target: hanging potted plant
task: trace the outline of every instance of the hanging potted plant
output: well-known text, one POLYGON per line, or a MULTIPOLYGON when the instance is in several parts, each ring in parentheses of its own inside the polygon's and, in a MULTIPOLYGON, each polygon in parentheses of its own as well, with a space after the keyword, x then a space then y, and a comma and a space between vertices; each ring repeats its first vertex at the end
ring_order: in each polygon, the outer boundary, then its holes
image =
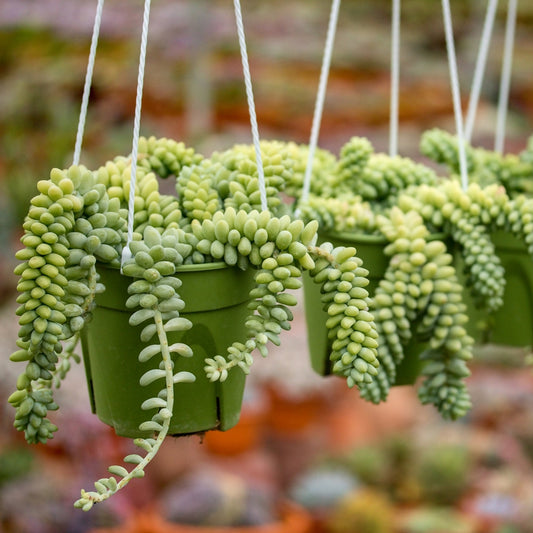
MULTIPOLYGON (((533 174, 532 137, 527 148, 519 154, 503 154, 490 150, 465 145, 470 181, 480 185, 486 191, 493 190, 505 203, 509 202, 502 214, 493 206, 493 213, 486 213, 483 222, 490 235, 490 240, 501 267, 505 271, 499 305, 486 308, 467 293, 465 297, 472 319, 469 324, 469 333, 480 343, 491 343, 514 346, 529 346, 533 344, 533 265, 529 249, 531 238, 528 234, 532 228, 528 226, 530 203, 532 193, 531 178, 533 174), (501 196, 499 187, 505 191, 506 197, 501 196)), ((427 132, 422 136, 421 147, 422 153, 438 163, 445 165, 452 176, 457 175, 459 170, 457 138, 444 131, 435 129, 427 132)), ((470 266, 464 265, 460 253, 457 258, 461 270, 470 266)))
MULTIPOLYGON (((369 289, 372 295, 384 274, 390 261, 384 251, 388 241, 377 226, 377 216, 385 212, 393 205, 399 192, 412 184, 437 181, 437 177, 430 169, 399 156, 391 157, 384 154, 375 154, 369 140, 362 138, 354 137, 342 147, 338 161, 331 162, 328 175, 314 176, 311 185, 311 195, 302 210, 308 218, 316 217, 321 223, 320 238, 339 246, 354 246, 369 272, 369 289)), ((312 363, 316 371, 322 374, 331 372, 330 364, 323 356, 327 351, 328 341, 319 325, 323 318, 321 311, 320 296, 312 285, 306 286, 306 315, 310 325, 309 329, 312 363)), ((396 378, 396 384, 413 383, 418 373, 418 365, 403 364, 396 378)), ((411 362, 416 363, 417 359, 413 357, 411 362)))
MULTIPOLYGON (((268 342, 279 343, 281 330, 289 330, 295 298, 284 290, 300 288, 304 269, 332 296, 357 288, 359 306, 345 306, 330 328, 340 340, 359 332, 363 338, 359 347, 342 345, 335 349, 336 369, 355 384, 377 375, 376 332, 366 290, 366 273, 353 249, 316 245, 317 223, 274 216, 284 167, 264 153, 267 201, 268 210, 259 210, 257 166, 247 150, 239 148, 205 159, 173 140, 149 138, 139 141, 138 179, 134 192, 133 230, 129 243, 126 233, 131 159, 120 156, 94 172, 78 166, 52 171, 49 180, 41 180, 24 224, 23 249, 17 252, 19 283, 19 349, 10 358, 26 365, 9 400, 16 409, 15 426, 25 433, 28 442, 46 442, 58 428, 46 417, 49 410, 57 409, 52 390, 67 375, 78 339, 82 336, 93 407, 103 420, 116 426, 118 432, 132 437, 145 454, 133 454, 124 459, 135 466, 130 471, 121 466, 109 467, 114 476, 96 481, 95 491, 83 492, 76 505, 85 510, 116 492, 133 478, 141 476, 167 435, 211 429, 196 424, 199 415, 188 416, 194 409, 189 400, 198 382, 201 396, 210 383, 218 392, 242 390, 244 376, 249 370, 254 349, 266 356, 268 342), (212 325, 209 303, 215 297, 185 286, 196 283, 197 268, 216 276, 216 282, 200 281, 201 286, 222 288, 229 301, 225 305, 226 320, 215 324, 217 330, 225 330, 220 338, 206 331, 206 322, 212 325), (160 176, 176 175, 177 197, 159 193, 155 172, 160 176), (245 336, 229 332, 228 320, 244 319, 245 336), (123 397, 117 410, 111 406, 115 390, 123 397), (121 295, 106 300, 106 292, 120 289, 121 295), (329 279, 343 279, 342 288, 326 283, 329 279), (248 295, 235 295, 237 285, 248 290, 248 295), (131 253, 120 264, 126 243, 131 253)), ((238 420, 238 413, 221 424, 216 410, 215 427, 228 428, 238 420)), ((241 406, 237 394, 227 402, 231 408, 241 406)))
MULTIPOLYGON (((420 390, 421 400, 436 404, 446 417, 454 418, 465 413, 469 406, 468 395, 462 381, 469 373, 464 361, 471 358, 470 340, 462 326, 466 319, 462 302, 455 297, 460 288, 445 245, 441 240, 445 234, 428 231, 418 213, 403 213, 396 205, 401 192, 419 183, 436 184, 440 179, 429 169, 404 158, 372 153, 372 147, 366 139, 353 138, 343 148, 338 162, 326 176, 326 183, 314 185, 318 181, 313 179, 309 199, 301 208, 304 218, 318 220, 320 224, 319 236, 337 245, 354 246, 369 272, 369 291, 373 297, 372 308, 378 332, 378 356, 382 362, 376 381, 362 387, 362 396, 376 402, 386 398, 390 385, 412 383, 420 374, 424 365, 425 383, 420 390), (453 384, 449 397, 441 391, 439 400, 439 387, 449 387, 444 383, 453 384)), ((305 289, 309 341, 313 367, 320 373, 336 373, 335 362, 329 359, 330 347, 342 344, 328 337, 326 326, 334 321, 337 302, 331 302, 309 283, 305 289)), ((343 340, 349 343, 358 340, 352 338, 343 340)))
MULTIPOLYGON (((446 272, 458 271, 454 292, 459 288, 460 295, 454 294, 450 305, 443 308, 453 314, 460 308, 463 315, 458 326, 462 334, 476 330, 468 325, 482 316, 495 318, 504 301, 506 274, 504 261, 511 272, 518 272, 521 293, 517 302, 527 299, 524 309, 526 336, 531 332, 529 317, 531 260, 526 251, 530 246, 532 202, 524 193, 528 186, 525 178, 531 172, 529 150, 524 151, 520 156, 501 156, 481 149, 476 156, 481 161, 474 165, 473 151, 466 152, 470 171, 474 171, 474 178, 469 186, 463 188, 455 175, 452 179, 441 179, 422 169, 409 171, 410 181, 402 180, 400 172, 390 172, 385 179, 383 173, 362 171, 372 160, 363 142, 352 140, 343 150, 331 182, 339 186, 339 168, 348 169, 351 161, 355 172, 343 174, 356 176, 359 195, 338 194, 335 187, 321 187, 318 194, 311 194, 303 210, 307 217, 319 220, 322 228, 345 230, 348 223, 351 233, 342 234, 343 240, 335 241, 335 235, 321 230, 330 241, 345 245, 356 231, 379 232, 389 243, 380 256, 386 270, 374 296, 373 312, 379 332, 381 319, 389 320, 391 314, 410 315, 398 309, 410 298, 409 290, 418 295, 422 286, 407 288, 396 253, 405 253, 407 249, 402 232, 384 231, 391 224, 384 221, 399 216, 393 212, 398 208, 407 218, 416 213, 429 235, 440 235, 443 245, 431 244, 448 256, 446 272), (504 233, 507 242, 513 237, 521 248, 522 262, 496 251, 492 236, 504 233), (382 303, 396 301, 396 310, 379 311, 382 303), (378 295, 384 289, 390 291, 390 300, 378 295), (501 185, 504 180, 513 194, 511 198, 501 185), (389 283, 402 278, 395 291, 389 283), (402 238, 400 247, 394 245, 394 239, 402 238), (354 142, 351 158, 347 147, 354 142), (476 180, 476 168, 483 177, 476 180), (449 264, 451 253, 454 257, 453 265, 449 264), (469 304, 472 298, 478 309, 469 304), (468 305, 464 307, 463 298, 468 305)), ((314 344, 320 346, 314 367, 322 372, 330 367, 327 357, 327 339, 321 333, 320 324, 325 322, 324 318, 312 318, 322 298, 315 292, 306 287, 306 298, 312 302, 307 314, 314 344)), ((440 325, 453 323, 450 316, 433 323, 433 332, 423 331, 419 338, 423 340, 432 334, 436 336, 416 358, 424 360, 434 351, 445 332, 440 325)), ((436 140, 432 140, 436 160, 447 158, 458 168, 457 143, 454 151, 450 146, 449 138, 439 132, 436 140)), ((413 339, 412 335, 399 336, 401 356, 395 360, 396 369, 389 374, 388 384, 397 383, 398 363, 405 360, 406 346, 413 339)), ((459 380, 469 374, 463 362, 452 371, 459 380)), ((383 397, 383 393, 375 393, 378 378, 368 388, 376 400, 383 397)), ((471 358, 471 338, 465 339, 467 356, 461 356, 462 361, 471 358)), ((432 132, 423 137, 423 151, 428 154, 427 142, 436 134, 432 132)), ((429 323, 430 319, 421 317, 409 322, 415 332, 420 320, 429 323)), ((422 374, 438 371, 442 364, 426 366, 422 374)), ((506 328, 504 320, 497 327, 501 336, 515 328, 506 328)), ((365 262, 365 241, 358 245, 353 243, 365 262)), ((381 357, 380 375, 391 365, 381 357)), ((420 309, 422 315, 433 310, 424 303, 420 309)), ((379 338, 378 354, 383 352, 383 341, 379 338)), ((517 345, 518 335, 506 342, 517 345)), ((444 378, 434 375, 436 384, 444 378)), ((419 370, 415 368, 411 376, 416 376, 419 370)), ((363 387, 363 396, 370 396, 363 387)), ((421 397, 427 398, 422 388, 421 397)), ((414 276, 415 281, 425 279, 414 276)))

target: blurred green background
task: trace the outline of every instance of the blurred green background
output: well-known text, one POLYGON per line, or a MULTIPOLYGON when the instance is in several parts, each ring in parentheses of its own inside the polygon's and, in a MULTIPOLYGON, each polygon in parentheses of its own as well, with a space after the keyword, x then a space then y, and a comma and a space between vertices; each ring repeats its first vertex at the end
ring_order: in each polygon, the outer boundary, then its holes
MULTIPOLYGON (((47 178, 51 168, 71 165, 91 36, 96 0, 0 0, 0 313, 0 498, 28 517, 8 533, 83 532, 105 521, 106 512, 122 518, 161 493, 140 483, 121 500, 89 517, 71 513, 70 502, 81 487, 101 475, 105 464, 125 451, 89 412, 83 372, 74 375, 71 386, 62 391, 61 431, 47 456, 40 445, 35 455, 12 430, 12 410, 5 401, 13 386, 16 370, 7 362, 16 338, 14 255, 21 232, 21 225, 37 180, 47 178), (41 495, 51 494, 54 475, 61 481, 62 490, 47 505, 41 495), (40 513, 50 521, 35 525, 29 518, 40 513), (34 514, 24 509, 32 501, 34 514)), ((151 13, 141 125, 141 134, 172 137, 206 154, 251 139, 250 128, 232 2, 228 0, 153 0, 151 13)), ((361 438, 379 438, 408 417, 409 442, 422 434, 422 445, 449 440, 452 432, 464 446, 473 446, 484 469, 492 459, 507 468, 493 483, 498 494, 519 486, 526 506, 533 507, 533 487, 519 476, 533 468, 521 455, 516 463, 514 436, 520 434, 531 454, 532 370, 521 368, 506 382, 498 359, 491 362, 500 380, 484 374, 473 386, 474 410, 469 419, 455 426, 443 425, 408 396, 379 407, 384 415, 335 395, 335 408, 329 411, 337 423, 343 415, 343 435, 335 437, 349 448, 361 438)), ((331 3, 326 0, 241 0, 261 138, 308 142, 331 3)), ((336 152, 353 135, 367 136, 379 152, 387 150, 389 121, 391 0, 343 0, 318 145, 336 152)), ((106 0, 94 73, 81 162, 92 169, 116 155, 130 153, 143 5, 142 0, 106 0)), ((455 130, 441 7, 439 0, 402 0, 399 153, 419 159, 418 141, 423 130, 434 126, 455 130)), ((507 130, 506 151, 522 151, 533 128, 533 1, 523 0, 519 2, 507 130)), ((487 0, 451 0, 462 100, 466 108, 487 0)), ((493 147, 507 1, 500 1, 473 138, 475 145, 493 147)), ((324 443, 323 424, 335 424, 322 413, 321 421, 302 437, 269 437, 268 449, 287 484, 292 471, 306 466, 303 461, 331 451, 324 443)), ((169 483, 169 472, 179 473, 185 456, 189 466, 207 462, 206 450, 195 441, 176 442, 151 473, 156 485, 169 483)), ((291 356, 302 356, 296 368, 308 367, 303 319, 299 315, 285 345, 291 356)), ((377 479, 368 455, 362 450, 350 459, 360 482, 377 479)), ((385 440, 378 451, 394 462, 398 449, 385 440)), ((449 465, 430 470, 441 480, 449 465)), ((253 468, 265 472, 266 466, 256 458, 253 468)), ((434 482, 429 473, 418 485, 434 482)), ((415 489, 408 484, 400 488, 410 494, 415 489)), ((236 468, 252 468, 244 460, 236 468)), ((481 487, 486 478, 473 480, 481 487)), ((533 529, 500 529, 518 532, 533 529)))

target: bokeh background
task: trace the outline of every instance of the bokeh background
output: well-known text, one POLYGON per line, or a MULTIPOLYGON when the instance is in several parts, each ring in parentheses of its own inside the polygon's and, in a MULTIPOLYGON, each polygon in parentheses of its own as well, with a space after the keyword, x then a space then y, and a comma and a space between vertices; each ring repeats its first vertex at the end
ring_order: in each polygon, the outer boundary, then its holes
MULTIPOLYGON (((71 164, 96 0, 0 0, 0 533, 84 532, 106 527, 150 533, 150 517, 161 516, 177 521, 223 521, 238 524, 275 520, 280 501, 295 501, 312 516, 314 532, 336 519, 346 525, 351 512, 365 516, 373 532, 532 532, 533 526, 533 372, 526 350, 496 350, 479 353, 469 382, 475 406, 464 421, 442 423, 432 409, 419 407, 414 390, 397 387, 385 405, 369 406, 339 380, 315 377, 308 364, 305 326, 301 310, 296 316, 293 329, 268 359, 254 362, 240 425, 229 433, 170 440, 146 476, 87 515, 71 508, 79 490, 105 474, 105 465, 118 461, 130 448, 91 414, 82 369, 78 367, 58 394, 60 431, 50 445, 30 447, 12 429, 12 411, 5 400, 14 387, 18 367, 8 362, 16 340, 14 256, 21 233, 21 224, 38 179, 46 178, 51 168, 71 164)), ((141 134, 172 137, 208 154, 251 139, 232 2, 228 0, 156 0, 152 5, 141 126, 141 134)), ((261 138, 308 142, 330 7, 327 0, 243 0, 242 7, 261 138)), ((390 0, 343 0, 318 145, 336 153, 352 135, 368 136, 378 152, 388 150, 390 71, 390 0)), ((142 0, 107 0, 105 5, 81 161, 92 169, 116 155, 130 153, 143 5, 142 0)), ((437 0, 406 0, 402 1, 399 153, 422 161, 417 147, 424 129, 436 126, 455 131, 441 8, 437 0)), ((520 0, 518 13, 505 151, 518 152, 525 147, 533 125, 533 2, 520 0)), ((466 108, 487 0, 451 0, 462 99, 466 108)), ((474 145, 493 146, 507 1, 500 1, 473 138, 474 145)))

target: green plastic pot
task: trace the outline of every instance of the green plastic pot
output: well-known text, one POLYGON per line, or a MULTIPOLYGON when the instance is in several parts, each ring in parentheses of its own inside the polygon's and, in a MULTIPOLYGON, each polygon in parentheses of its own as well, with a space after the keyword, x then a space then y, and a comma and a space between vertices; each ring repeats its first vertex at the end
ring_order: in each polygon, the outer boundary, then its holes
MULTIPOLYGON (((331 350, 331 344, 325 324, 328 317, 321 299, 320 286, 314 282, 310 276, 306 275, 304 281, 305 314, 307 325, 307 333, 311 365, 314 371, 320 375, 330 375, 332 371, 332 363, 329 358, 331 350)), ((369 282, 368 288, 369 294, 373 295, 389 264, 389 258, 383 253, 388 242, 383 236, 352 233, 351 232, 327 233, 321 232, 319 236, 320 242, 329 241, 335 246, 355 247, 357 251, 357 256, 363 260, 363 265, 369 272, 368 278, 369 282)), ((427 344, 414 339, 404 347, 405 358, 398 367, 395 385, 409 385, 414 383, 422 370, 424 363, 419 357, 427 344)), ((445 234, 436 234, 431 236, 432 240, 443 239, 445 234)))
MULTIPOLYGON (((168 333, 169 343, 184 342, 193 349, 193 358, 177 357, 174 371, 190 371, 197 377, 195 382, 177 384, 174 388, 175 395, 174 408, 169 434, 176 435, 191 434, 213 429, 226 430, 234 426, 239 420, 246 375, 238 368, 230 372, 226 381, 212 383, 207 379, 204 369, 206 358, 226 354, 227 347, 235 341, 246 341, 245 319, 248 315, 249 292, 254 285, 252 270, 243 271, 235 267, 228 267, 224 262, 180 267, 177 274, 183 283, 179 292, 186 305, 181 314, 192 322, 192 328, 184 332, 168 333)), ((139 339, 142 326, 129 326, 130 311, 125 307, 128 286, 133 279, 122 275, 118 270, 99 266, 98 271, 107 290, 96 297, 96 307, 82 337, 82 347, 92 410, 105 423, 113 427, 118 435, 132 438, 148 435, 138 430, 139 424, 151 416, 149 412, 139 409, 143 401, 158 394, 162 384, 158 381, 149 386, 141 386, 138 381, 144 373, 159 362, 157 358, 144 363, 137 361, 138 353, 147 345, 139 339)))
MULTIPOLYGON (((479 345, 488 343, 520 347, 533 346, 533 260, 528 253, 526 245, 516 237, 506 232, 501 231, 494 233, 491 237, 499 257, 505 270, 506 284, 503 305, 497 312, 489 313, 476 305, 468 290, 465 287, 464 298, 470 319, 467 327, 469 333, 479 345)), ((461 273, 464 265, 460 252, 456 252, 456 259, 457 270, 461 273)))

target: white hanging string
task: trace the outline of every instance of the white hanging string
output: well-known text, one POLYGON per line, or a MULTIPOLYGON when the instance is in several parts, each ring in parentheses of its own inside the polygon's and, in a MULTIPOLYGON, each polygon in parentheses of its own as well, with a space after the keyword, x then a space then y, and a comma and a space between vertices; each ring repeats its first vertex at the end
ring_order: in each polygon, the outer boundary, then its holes
POLYGON ((399 112, 399 81, 400 59, 399 55, 400 41, 400 24, 401 0, 393 0, 392 5, 392 18, 391 41, 391 83, 390 106, 390 119, 389 142, 389 154, 392 158, 398 154, 398 134, 399 112))
POLYGON ((449 0, 442 0, 443 15, 449 68, 450 78, 457 135, 461 181, 463 189, 466 190, 468 186, 468 178, 465 139, 463 129, 463 122, 461 105, 460 90, 457 68, 452 23, 449 0))
POLYGON ((132 256, 129 247, 133 235, 134 207, 136 179, 138 148, 140 124, 144 77, 146 52, 148 36, 148 30, 151 0, 145 0, 144 9, 140 51, 136 98, 131 159, 131 174, 129 195, 128 212, 127 241, 122 253, 122 264, 132 256))
POLYGON ((253 142, 255 150, 262 210, 267 210, 268 206, 267 201, 264 175, 257 122, 248 58, 246 47, 246 43, 241 8, 239 0, 234 0, 234 7, 238 36, 247 98, 250 120, 253 142))
POLYGON ((472 136, 480 93, 484 75, 491 38, 498 0, 488 0, 487 9, 477 58, 474 73, 467 114, 464 133, 466 141, 470 144, 472 136))
POLYGON ((502 64, 502 70, 501 74, 496 126, 494 150, 499 153, 503 153, 504 149, 506 123, 512 66, 513 47, 515 35, 516 20, 517 12, 517 0, 509 0, 508 7, 502 64))
MULTIPOLYGON (((300 203, 304 203, 308 201, 315 152, 317 145, 328 79, 335 36, 340 5, 340 0, 333 0, 331 8, 327 35, 322 64, 318 90, 316 99, 310 139, 308 157, 300 203)), ((300 210, 296 209, 295 216, 298 217, 300 210)))
POLYGON ((73 161, 73 165, 79 165, 81 150, 86 118, 91 85, 96 53, 103 10, 104 0, 98 0, 93 29, 89 56, 85 79, 82 101, 79 118, 74 152, 73 161))

